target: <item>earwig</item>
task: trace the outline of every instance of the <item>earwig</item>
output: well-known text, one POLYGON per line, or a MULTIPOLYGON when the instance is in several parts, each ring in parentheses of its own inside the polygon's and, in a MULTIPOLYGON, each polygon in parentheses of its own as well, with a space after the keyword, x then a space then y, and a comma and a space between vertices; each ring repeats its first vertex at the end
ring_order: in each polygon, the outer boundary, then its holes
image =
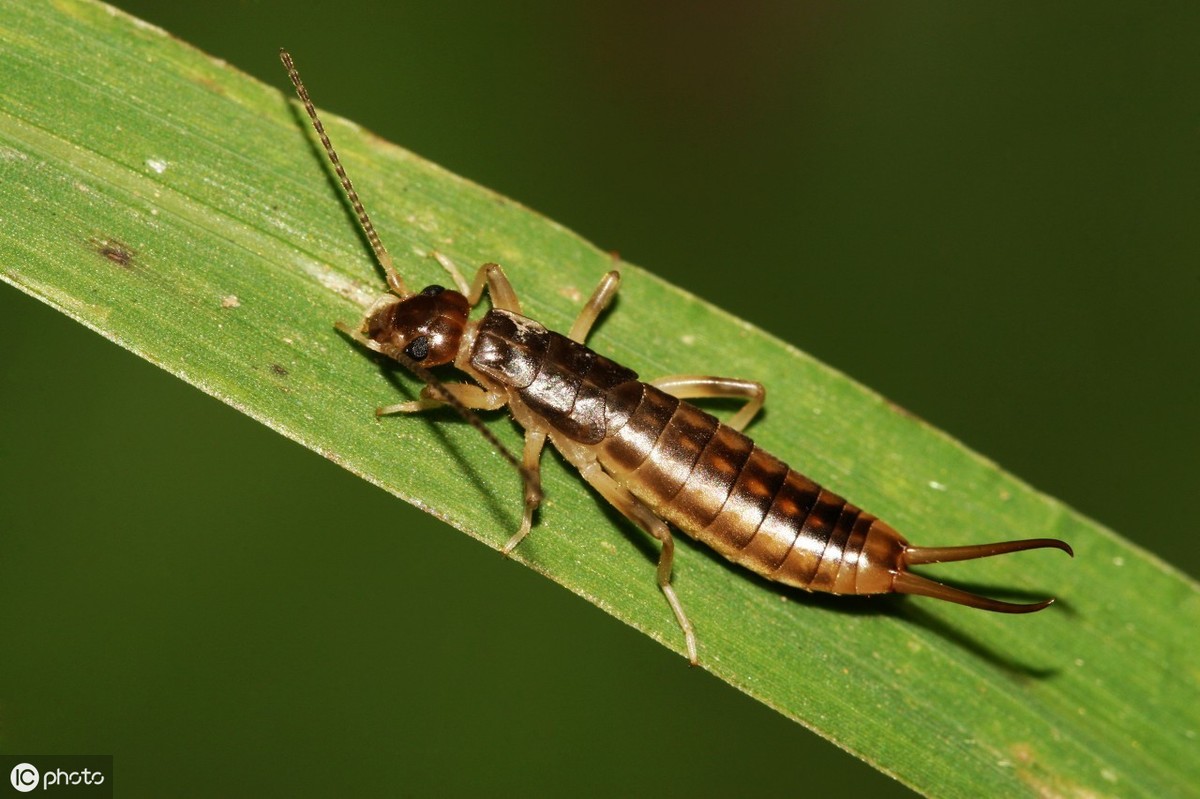
POLYGON ((507 555, 529 534, 540 499, 540 457, 547 439, 605 500, 661 544, 656 580, 684 634, 689 663, 698 664, 695 633, 671 584, 675 543, 668 523, 738 564, 770 580, 801 589, 846 595, 917 594, 994 612, 1029 613, 1048 607, 1053 598, 1023 605, 990 598, 931 580, 909 570, 916 565, 976 559, 1040 548, 1057 548, 1073 556, 1072 547, 1059 539, 1041 538, 955 547, 915 547, 889 525, 799 473, 755 445, 742 431, 766 402, 762 383, 723 377, 680 375, 642 381, 635 372, 589 349, 584 343, 595 321, 615 297, 621 279, 617 270, 606 273, 565 336, 523 316, 519 299, 500 265, 485 263, 469 284, 450 259, 435 253, 456 289, 432 285, 416 293, 408 289, 382 244, 321 123, 288 52, 279 54, 391 290, 367 309, 357 328, 339 322, 336 327, 363 347, 401 361, 426 382, 418 400, 378 408, 377 415, 421 412, 450 403, 499 448, 498 442, 470 411, 507 409, 526 433, 521 463, 504 451, 525 480, 524 512, 519 529, 502 548, 507 555), (725 424, 685 400, 728 397, 745 403, 725 424), (451 364, 474 382, 441 383, 428 369, 451 364), (475 322, 468 317, 487 291, 492 308, 475 322))

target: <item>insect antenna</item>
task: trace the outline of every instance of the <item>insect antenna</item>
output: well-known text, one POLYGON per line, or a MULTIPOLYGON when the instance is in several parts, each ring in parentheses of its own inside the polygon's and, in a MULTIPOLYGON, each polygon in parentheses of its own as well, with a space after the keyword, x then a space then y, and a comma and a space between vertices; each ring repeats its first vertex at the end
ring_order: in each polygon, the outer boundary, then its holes
MULTIPOLYGON (((350 204, 393 293, 403 298, 412 294, 395 268, 393 261, 378 235, 329 138, 288 51, 281 47, 278 54, 308 115, 350 204)), ((452 408, 485 438, 521 476, 525 485, 525 502, 527 507, 540 505, 542 494, 538 475, 521 463, 469 408, 462 404, 431 371, 408 356, 401 348, 390 345, 380 345, 380 351, 397 361, 438 393, 440 399, 452 408)))
POLYGON ((395 267, 389 252, 385 248, 374 227, 328 136, 295 66, 292 58, 285 48, 281 48, 279 54, 287 72, 321 142, 351 205, 380 266, 384 270, 389 287, 399 296, 405 297, 411 294, 395 267))

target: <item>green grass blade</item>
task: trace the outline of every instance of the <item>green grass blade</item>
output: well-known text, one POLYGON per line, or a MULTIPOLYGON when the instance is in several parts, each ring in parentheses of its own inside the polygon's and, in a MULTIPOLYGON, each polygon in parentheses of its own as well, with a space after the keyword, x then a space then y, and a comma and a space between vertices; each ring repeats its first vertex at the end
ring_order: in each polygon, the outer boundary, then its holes
MULTIPOLYGON (((1001 617, 923 600, 823 600, 779 592, 690 546, 677 558, 676 587, 697 629, 705 669, 924 793, 940 796, 1185 796, 1199 785, 1198 588, 1179 572, 1019 481, 835 371, 635 267, 625 266, 621 301, 592 340, 598 349, 648 376, 697 371, 714 362, 731 375, 764 379, 772 397, 789 397, 788 412, 771 412, 751 430, 760 444, 904 530, 917 544, 946 545, 1018 535, 1062 537, 1076 546, 1077 559, 1041 552, 943 570, 969 580, 1063 598, 1055 608, 1032 617, 1001 617)), ((352 320, 382 283, 320 160, 301 117, 283 94, 101 5, 68 2, 6 5, 0 10, 0 277, 152 362, 494 548, 505 542, 519 519, 519 480, 475 432, 447 416, 374 422, 370 409, 397 394, 394 382, 332 330, 333 319, 352 320)), ((467 268, 492 259, 504 263, 531 316, 564 330, 611 258, 554 223, 332 117, 325 120, 388 246, 412 284, 445 280, 423 253, 437 247, 467 268)), ((683 642, 654 583, 652 563, 573 474, 548 457, 544 475, 548 506, 518 559, 677 651, 683 642)), ((491 427, 514 449, 520 440, 509 425, 491 427)))

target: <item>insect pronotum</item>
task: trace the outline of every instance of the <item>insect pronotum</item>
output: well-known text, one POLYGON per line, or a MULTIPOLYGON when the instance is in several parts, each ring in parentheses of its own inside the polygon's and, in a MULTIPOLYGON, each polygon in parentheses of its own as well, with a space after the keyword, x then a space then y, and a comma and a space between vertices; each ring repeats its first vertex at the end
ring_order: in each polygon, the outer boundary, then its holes
POLYGON ((923 595, 990 611, 1022 614, 1046 608, 1054 599, 1018 605, 975 594, 912 573, 909 566, 981 558, 1038 548, 1055 548, 1074 554, 1062 540, 1043 538, 954 547, 914 547, 889 525, 814 482, 756 446, 742 431, 765 403, 765 386, 754 381, 699 375, 675 375, 644 382, 634 372, 589 349, 584 342, 595 320, 614 298, 620 282, 618 271, 607 272, 565 336, 522 315, 520 301, 499 264, 483 264, 469 285, 452 261, 435 253, 457 290, 432 285, 416 293, 407 287, 378 236, 327 135, 288 52, 279 54, 391 289, 368 308, 357 328, 338 322, 336 327, 362 346, 401 361, 427 383, 418 400, 377 408, 377 415, 420 412, 450 403, 518 468, 526 485, 522 524, 502 549, 509 554, 529 532, 540 500, 539 459, 547 439, 607 502, 662 544, 656 579, 684 635, 689 663, 698 663, 696 636, 671 583, 674 545, 670 524, 729 559, 770 580, 811 591, 863 595, 898 592, 923 595), (519 464, 471 412, 506 408, 525 432, 524 453, 519 464), (695 398, 743 399, 743 405, 725 424, 686 401, 695 398), (451 364, 475 382, 442 383, 428 369, 451 364), (468 317, 487 291, 492 308, 474 322, 468 317))

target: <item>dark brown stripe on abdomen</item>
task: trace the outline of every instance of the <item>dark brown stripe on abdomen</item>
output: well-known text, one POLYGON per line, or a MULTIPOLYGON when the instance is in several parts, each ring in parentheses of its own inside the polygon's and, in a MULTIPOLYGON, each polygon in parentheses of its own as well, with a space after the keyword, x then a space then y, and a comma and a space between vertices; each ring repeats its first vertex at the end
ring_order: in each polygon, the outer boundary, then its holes
MULTIPOLYGON (((641 398, 626 420, 595 449, 602 466, 621 484, 659 515, 684 533, 712 547, 717 553, 767 578, 798 587, 851 593, 857 574, 858 556, 874 518, 754 445, 750 439, 699 410, 649 385, 641 384, 641 398)), ((633 405, 632 385, 617 388, 625 405, 633 405)))
MULTIPOLYGON (((636 407, 620 427, 612 432, 598 445, 597 452, 603 465, 618 482, 622 482, 650 456, 655 444, 680 404, 680 400, 648 385, 639 383, 632 383, 618 388, 622 393, 640 389, 641 397, 636 407)), ((624 395, 619 399, 627 403, 630 397, 624 395)))
POLYGON ((819 499, 822 489, 812 481, 795 471, 789 469, 783 485, 777 494, 768 513, 751 542, 743 550, 744 562, 760 574, 769 575, 778 570, 797 546, 803 546, 806 542, 800 534, 801 524, 807 517, 819 499))
POLYGON ((712 547, 725 557, 754 569, 753 563, 744 561, 743 550, 752 540, 769 511, 790 470, 787 465, 756 446, 740 471, 734 486, 717 516, 703 529, 689 532, 692 536, 712 547))
POLYGON ((754 448, 753 442, 744 435, 725 425, 719 425, 701 452, 684 486, 663 510, 676 526, 694 537, 711 523, 722 510, 754 448))
POLYGON ((704 449, 717 430, 719 421, 688 403, 681 402, 657 439, 649 455, 629 477, 630 482, 641 484, 641 489, 638 493, 654 499, 649 500, 652 507, 665 508, 679 493, 691 476, 704 449))

